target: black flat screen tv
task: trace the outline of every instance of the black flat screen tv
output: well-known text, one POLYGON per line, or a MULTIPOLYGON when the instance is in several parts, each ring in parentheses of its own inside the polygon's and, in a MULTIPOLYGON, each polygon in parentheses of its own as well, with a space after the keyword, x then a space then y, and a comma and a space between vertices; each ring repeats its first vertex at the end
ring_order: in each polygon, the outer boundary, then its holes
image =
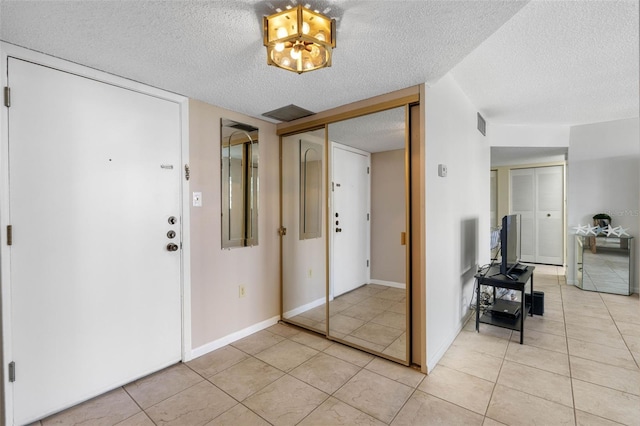
POLYGON ((500 273, 504 275, 509 275, 513 269, 517 267, 521 257, 520 226, 520 215, 516 214, 503 216, 502 222, 501 235, 501 258, 500 273))

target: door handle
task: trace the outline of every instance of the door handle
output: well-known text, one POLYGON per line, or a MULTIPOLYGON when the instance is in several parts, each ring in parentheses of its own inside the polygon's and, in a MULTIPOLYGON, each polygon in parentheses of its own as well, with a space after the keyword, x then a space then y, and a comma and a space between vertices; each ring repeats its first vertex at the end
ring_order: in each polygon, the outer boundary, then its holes
POLYGON ((401 232, 401 245, 406 245, 406 232, 401 232))
POLYGON ((340 228, 336 228, 335 231, 338 232, 342 232, 342 229, 340 228))
POLYGON ((173 252, 178 250, 179 248, 177 244, 173 243, 168 243, 166 247, 169 252, 173 252))
POLYGON ((547 217, 551 217, 551 214, 549 213, 548 212, 547 217))

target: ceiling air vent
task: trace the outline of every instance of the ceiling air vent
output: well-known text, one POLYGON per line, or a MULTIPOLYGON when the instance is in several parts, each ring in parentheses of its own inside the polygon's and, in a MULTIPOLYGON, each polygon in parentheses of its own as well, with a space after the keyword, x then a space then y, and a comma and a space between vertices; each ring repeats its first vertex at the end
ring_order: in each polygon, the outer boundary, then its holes
POLYGON ((264 116, 276 120, 284 122, 289 122, 301 118, 309 116, 315 113, 292 104, 287 106, 279 108, 275 110, 261 114, 264 116))
POLYGON ((484 118, 479 114, 481 113, 477 113, 477 127, 480 132, 483 136, 486 136, 486 122, 484 118))

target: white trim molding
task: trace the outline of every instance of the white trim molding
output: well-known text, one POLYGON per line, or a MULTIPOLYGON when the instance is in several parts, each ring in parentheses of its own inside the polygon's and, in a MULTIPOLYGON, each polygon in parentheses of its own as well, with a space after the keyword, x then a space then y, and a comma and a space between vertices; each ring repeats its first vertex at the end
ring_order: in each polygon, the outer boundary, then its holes
POLYGON ((199 357, 248 336, 278 323, 280 316, 276 316, 269 319, 253 325, 218 339, 194 349, 191 352, 191 359, 199 357))
POLYGON ((374 279, 370 279, 369 281, 372 285, 373 284, 381 285, 394 288, 404 289, 406 288, 406 284, 397 282, 387 281, 374 279))

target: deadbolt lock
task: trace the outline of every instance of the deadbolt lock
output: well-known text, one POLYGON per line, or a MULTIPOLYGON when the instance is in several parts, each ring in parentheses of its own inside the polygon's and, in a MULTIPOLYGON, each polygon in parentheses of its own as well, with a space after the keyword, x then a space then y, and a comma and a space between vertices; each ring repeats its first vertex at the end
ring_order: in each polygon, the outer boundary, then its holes
POLYGON ((176 234, 176 232, 172 230, 171 230, 167 232, 167 236, 170 240, 171 239, 175 238, 176 234))
POLYGON ((172 225, 176 224, 177 220, 175 216, 170 216, 168 219, 168 223, 172 225))
POLYGON ((168 243, 166 247, 168 251, 173 252, 178 250, 179 249, 178 245, 173 243, 168 243))

